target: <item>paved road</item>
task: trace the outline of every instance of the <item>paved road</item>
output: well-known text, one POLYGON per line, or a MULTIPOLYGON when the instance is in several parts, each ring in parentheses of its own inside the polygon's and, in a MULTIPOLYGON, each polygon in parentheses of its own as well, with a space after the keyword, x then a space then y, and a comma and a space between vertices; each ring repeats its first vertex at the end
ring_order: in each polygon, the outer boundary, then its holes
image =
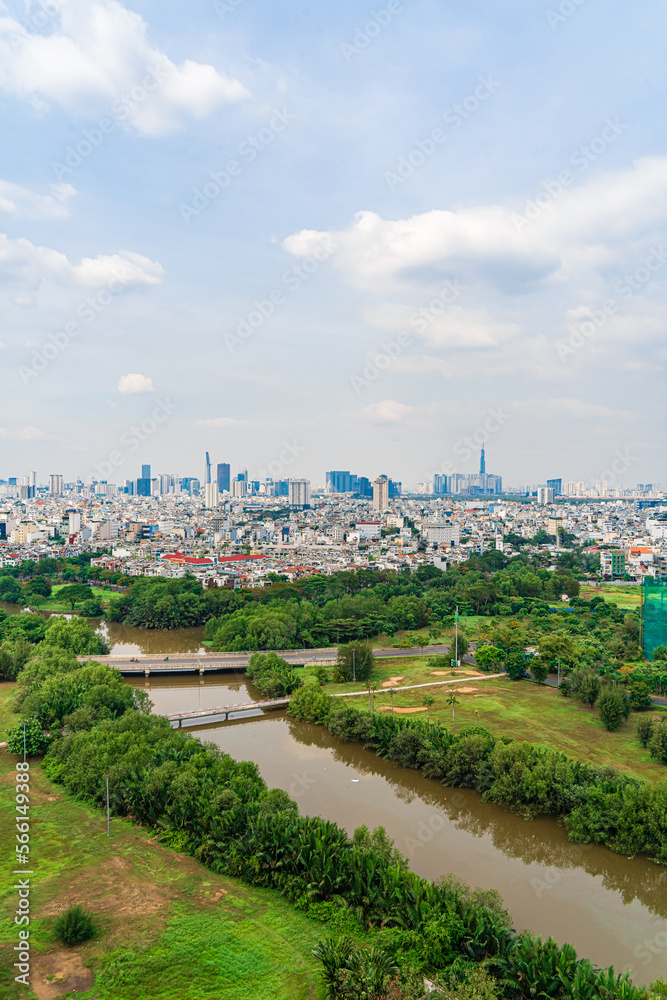
MULTIPOLYGON (((189 671, 196 672, 245 670, 251 653, 207 653, 205 654, 172 654, 168 655, 142 654, 135 657, 125 656, 81 656, 79 660, 93 660, 106 663, 123 672, 142 673, 147 670, 151 672, 170 672, 189 671)), ((336 647, 307 650, 293 651, 276 651, 289 662, 296 665, 319 663, 330 664, 335 660, 337 653, 336 647)), ((378 659, 383 659, 428 654, 445 654, 451 652, 448 645, 441 644, 430 646, 401 649, 389 648, 374 650, 374 656, 378 659)), ((464 659, 468 662, 473 662, 471 656, 467 655, 464 659)))

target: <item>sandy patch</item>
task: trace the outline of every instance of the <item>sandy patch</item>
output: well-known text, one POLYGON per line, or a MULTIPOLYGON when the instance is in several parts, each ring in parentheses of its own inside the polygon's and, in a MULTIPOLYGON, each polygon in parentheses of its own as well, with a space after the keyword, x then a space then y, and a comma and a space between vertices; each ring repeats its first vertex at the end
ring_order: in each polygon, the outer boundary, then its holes
MULTIPOLYGON (((426 712, 428 708, 424 707, 404 708, 399 708, 397 707, 392 710, 397 714, 411 714, 419 712, 426 712)), ((376 710, 381 711, 392 711, 391 706, 381 706, 376 710)))
POLYGON ((92 988, 94 984, 94 976, 91 970, 84 966, 81 955, 77 950, 61 947, 48 953, 39 953, 31 958, 31 986, 38 1000, 52 1000, 74 990, 78 993, 82 993, 92 988))
POLYGON ((454 690, 459 693, 473 693, 479 690, 475 687, 461 687, 454 690))
POLYGON ((396 686, 398 683, 404 679, 404 675, 398 676, 393 676, 388 679, 381 684, 381 688, 388 688, 396 686))
POLYGON ((87 878, 78 877, 68 885, 62 885, 56 897, 40 909, 39 917, 54 917, 64 912, 71 904, 82 904, 92 915, 101 914, 140 916, 149 920, 161 912, 166 904, 166 897, 157 887, 133 877, 135 867, 128 859, 117 856, 110 859, 100 868, 87 874, 87 878))

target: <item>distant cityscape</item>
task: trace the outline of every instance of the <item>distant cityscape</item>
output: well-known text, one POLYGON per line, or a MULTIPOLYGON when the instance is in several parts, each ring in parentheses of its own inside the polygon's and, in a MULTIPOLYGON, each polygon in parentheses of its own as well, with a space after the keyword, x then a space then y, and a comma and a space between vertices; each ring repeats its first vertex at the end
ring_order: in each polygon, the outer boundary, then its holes
POLYGON ((297 508, 309 507, 312 495, 348 494, 357 499, 372 499, 374 508, 382 511, 393 500, 403 495, 427 495, 461 497, 502 496, 535 497, 540 504, 552 503, 561 498, 633 498, 645 496, 659 498, 663 495, 660 483, 639 484, 629 489, 614 488, 605 479, 590 483, 552 478, 541 484, 526 483, 503 488, 503 476, 486 472, 486 450, 482 445, 478 473, 434 474, 432 479, 417 483, 413 489, 404 490, 401 482, 382 474, 374 479, 344 470, 326 471, 323 485, 314 485, 306 478, 278 478, 250 479, 247 469, 240 470, 232 479, 230 463, 217 463, 215 471, 208 451, 205 455, 203 478, 162 473, 153 477, 151 464, 142 464, 140 476, 119 484, 93 478, 89 484, 80 479, 66 483, 62 474, 50 474, 47 482, 37 484, 37 473, 33 471, 21 477, 0 478, 0 498, 31 499, 44 494, 59 496, 67 493, 102 496, 122 495, 141 497, 177 495, 202 496, 208 509, 216 507, 223 498, 270 497, 283 498, 287 505, 297 508))

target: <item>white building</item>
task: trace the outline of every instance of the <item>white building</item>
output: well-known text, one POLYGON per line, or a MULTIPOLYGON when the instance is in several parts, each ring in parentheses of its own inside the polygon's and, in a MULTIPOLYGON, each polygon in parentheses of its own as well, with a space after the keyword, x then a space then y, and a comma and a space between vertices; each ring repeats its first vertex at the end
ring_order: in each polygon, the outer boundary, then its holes
POLYGON ((216 482, 208 482, 205 486, 205 506, 209 509, 214 509, 218 507, 219 503, 219 490, 216 482))
POLYGON ((289 506, 305 508, 310 506, 310 481, 305 479, 289 479, 289 506))
POLYGON ((378 511, 383 511, 389 507, 389 482, 387 476, 380 476, 373 482, 373 510, 378 511))

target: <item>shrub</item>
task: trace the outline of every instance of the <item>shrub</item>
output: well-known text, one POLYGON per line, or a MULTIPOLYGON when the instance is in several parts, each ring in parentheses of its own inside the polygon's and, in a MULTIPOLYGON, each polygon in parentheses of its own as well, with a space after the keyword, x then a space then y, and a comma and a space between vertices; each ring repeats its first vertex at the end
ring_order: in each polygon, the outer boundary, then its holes
POLYGON ((569 697, 572 693, 573 688, 571 680, 568 678, 563 678, 560 685, 559 689, 560 693, 563 697, 569 697))
POLYGON ((655 728, 648 745, 649 750, 652 758, 664 764, 667 764, 667 721, 662 720, 655 728))
POLYGON ((653 703, 650 695, 650 691, 648 685, 641 681, 639 681, 631 684, 629 693, 632 710, 637 711, 641 711, 649 709, 653 707, 653 703))
POLYGON ((547 679, 549 672, 548 664, 543 660, 539 658, 532 658, 530 665, 530 670, 534 678, 538 683, 543 684, 547 679))
POLYGON ((71 905, 66 912, 56 919, 54 929, 56 935, 65 945, 73 945, 88 940, 93 937, 96 931, 92 915, 87 912, 79 905, 71 905))
MULTIPOLYGON (((26 755, 30 757, 44 754, 48 747, 50 740, 44 731, 43 727, 37 719, 31 718, 25 721, 25 737, 26 755)), ((8 752, 22 756, 24 751, 24 725, 21 720, 13 729, 8 731, 8 752)))
POLYGON ((616 685, 606 684, 603 688, 597 700, 598 711, 602 722, 609 731, 613 731, 619 728, 622 723, 627 720, 630 713, 630 703, 627 693, 616 685))
POLYGON ((654 732, 654 721, 650 718, 641 718, 637 724, 637 736, 642 747, 647 748, 654 732))
POLYGON ((332 698, 324 692, 318 684, 312 683, 302 685, 292 696, 287 710, 287 714, 298 720, 316 723, 326 723, 328 719, 331 709, 332 698))

